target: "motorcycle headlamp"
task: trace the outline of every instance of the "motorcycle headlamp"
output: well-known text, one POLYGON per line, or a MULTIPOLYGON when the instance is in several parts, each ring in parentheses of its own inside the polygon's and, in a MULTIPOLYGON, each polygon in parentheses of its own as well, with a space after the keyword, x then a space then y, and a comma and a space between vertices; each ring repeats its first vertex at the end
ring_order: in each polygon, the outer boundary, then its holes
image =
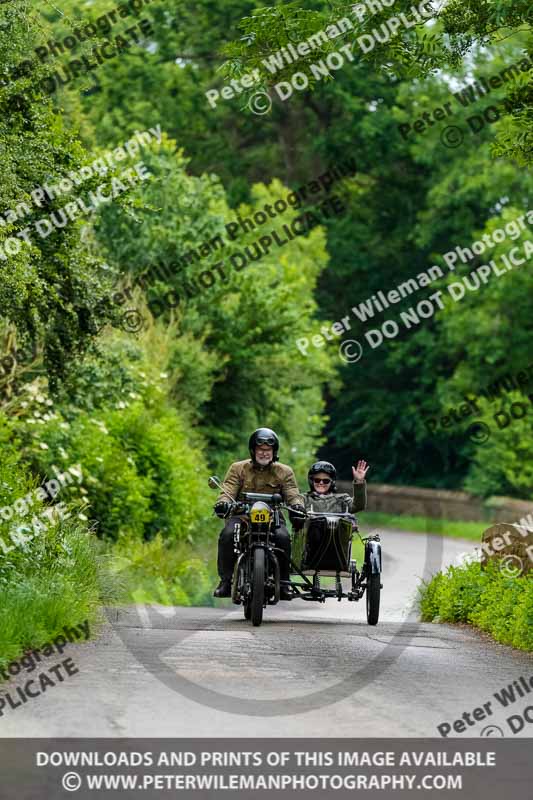
POLYGON ((257 502, 252 505, 250 512, 251 522, 262 530, 267 529, 272 517, 272 512, 269 506, 263 502, 257 502))

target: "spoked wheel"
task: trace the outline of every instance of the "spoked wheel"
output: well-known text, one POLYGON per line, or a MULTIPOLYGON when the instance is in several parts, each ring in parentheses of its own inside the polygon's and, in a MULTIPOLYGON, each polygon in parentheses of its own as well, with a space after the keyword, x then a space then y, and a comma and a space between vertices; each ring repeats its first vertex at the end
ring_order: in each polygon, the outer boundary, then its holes
POLYGON ((265 554, 263 549, 257 548, 254 553, 252 583, 252 594, 250 606, 250 617, 253 625, 258 626, 261 624, 263 615, 264 590, 265 580, 265 554))
POLYGON ((380 604, 381 576, 379 573, 375 574, 374 573, 367 576, 366 600, 367 621, 369 625, 374 625, 378 624, 380 604))

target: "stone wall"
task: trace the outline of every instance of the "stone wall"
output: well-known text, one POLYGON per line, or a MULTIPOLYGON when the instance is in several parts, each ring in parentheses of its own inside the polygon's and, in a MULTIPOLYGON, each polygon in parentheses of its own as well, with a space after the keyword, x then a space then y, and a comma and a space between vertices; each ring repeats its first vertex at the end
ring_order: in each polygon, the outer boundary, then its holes
MULTIPOLYGON (((463 492, 381 484, 375 484, 370 481, 367 485, 368 501, 367 510, 401 515, 425 516, 439 519, 466 521, 519 523, 524 517, 531 515, 531 523, 533 528, 533 503, 499 496, 494 496, 484 500, 463 492)), ((351 482, 337 481, 338 491, 351 492, 351 482)))

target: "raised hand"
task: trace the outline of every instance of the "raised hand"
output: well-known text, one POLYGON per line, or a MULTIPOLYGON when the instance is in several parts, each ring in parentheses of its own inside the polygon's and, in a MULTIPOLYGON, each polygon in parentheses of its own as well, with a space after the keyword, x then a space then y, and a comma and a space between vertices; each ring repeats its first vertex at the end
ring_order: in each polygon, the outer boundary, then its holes
POLYGON ((352 466, 353 479, 357 482, 364 482, 369 466, 364 460, 359 460, 356 467, 352 466))

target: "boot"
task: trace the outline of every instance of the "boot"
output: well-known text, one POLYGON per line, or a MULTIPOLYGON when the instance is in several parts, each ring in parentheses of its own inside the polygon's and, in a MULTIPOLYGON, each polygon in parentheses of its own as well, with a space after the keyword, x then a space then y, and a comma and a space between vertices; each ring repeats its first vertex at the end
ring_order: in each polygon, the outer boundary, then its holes
POLYGON ((280 600, 293 600, 294 594, 292 588, 288 585, 284 585, 284 581, 289 581, 289 575, 281 577, 280 596, 280 600))
POLYGON ((231 579, 222 578, 219 583, 213 594, 216 598, 224 598, 231 597, 231 579))

